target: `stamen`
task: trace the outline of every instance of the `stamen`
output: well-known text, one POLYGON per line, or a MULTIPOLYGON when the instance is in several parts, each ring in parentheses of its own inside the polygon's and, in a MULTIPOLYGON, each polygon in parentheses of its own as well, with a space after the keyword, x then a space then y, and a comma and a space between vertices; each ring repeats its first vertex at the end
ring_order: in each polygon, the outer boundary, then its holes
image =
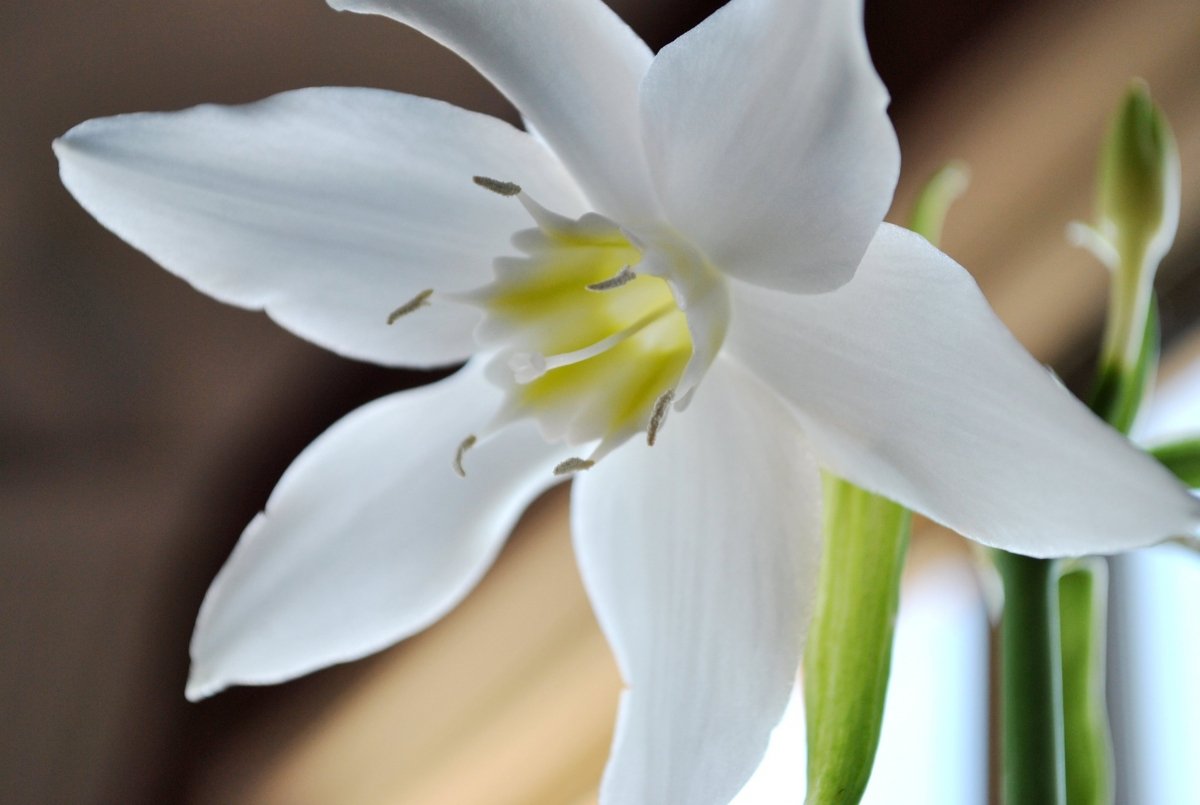
POLYGON ((589 469, 595 465, 595 461, 573 457, 565 460, 557 465, 554 469, 554 475, 558 476, 562 476, 589 469))
POLYGON ((659 431, 664 424, 672 402, 674 398, 674 390, 670 389, 661 395, 656 402, 652 414, 647 432, 647 441, 649 446, 654 446, 659 431))
POLYGON ((502 181, 487 177, 481 176, 474 176, 472 181, 479 186, 505 197, 511 197, 519 195, 522 191, 521 187, 515 183, 502 181))
POLYGON ((463 464, 463 459, 467 451, 476 444, 477 438, 475 435, 470 435, 461 442, 456 451, 452 464, 455 471, 460 477, 465 478, 466 474, 463 464))
POLYGON ((674 309, 674 304, 666 304, 650 312, 628 327, 589 346, 570 352, 546 357, 533 353, 518 353, 509 358, 509 366, 514 370, 516 382, 523 383, 531 382, 551 370, 578 363, 604 353, 636 334, 674 309))
POLYGON ((611 290, 621 287, 637 278, 638 275, 632 270, 630 266, 624 266, 618 274, 606 280, 588 285, 586 286, 587 290, 599 292, 611 290))
POLYGON ((416 296, 390 313, 387 319, 387 324, 392 325, 400 318, 414 312, 420 308, 429 305, 429 299, 434 292, 433 289, 426 289, 417 294, 416 296))

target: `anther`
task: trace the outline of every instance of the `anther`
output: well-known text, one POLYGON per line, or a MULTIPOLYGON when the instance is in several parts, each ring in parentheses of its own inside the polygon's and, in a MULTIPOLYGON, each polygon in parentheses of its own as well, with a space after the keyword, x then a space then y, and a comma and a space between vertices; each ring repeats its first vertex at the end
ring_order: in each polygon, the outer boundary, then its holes
POLYGON ((621 287, 636 279, 638 275, 632 270, 630 266, 624 266, 618 274, 608 279, 595 283, 586 286, 587 290, 599 292, 607 291, 621 287))
POLYGON ((433 289, 427 289, 420 292, 413 298, 390 313, 387 319, 388 325, 392 325, 399 319, 429 304, 429 300, 434 292, 433 289))
POLYGON ((481 176, 474 176, 472 181, 479 186, 505 197, 511 197, 519 195, 522 191, 521 187, 515 183, 502 181, 487 177, 481 176))
POLYGON ((670 389, 661 395, 655 403, 652 415, 649 424, 647 432, 647 441, 649 446, 654 446, 659 431, 664 424, 671 404, 674 399, 674 390, 670 389))
POLYGON ((477 438, 475 435, 470 435, 461 442, 456 451, 452 464, 455 471, 459 476, 465 478, 466 474, 463 464, 463 459, 467 451, 476 444, 477 438))
POLYGON ((554 475, 558 476, 562 476, 589 469, 596 464, 593 460, 584 459, 573 457, 565 460, 557 465, 554 469, 554 475))

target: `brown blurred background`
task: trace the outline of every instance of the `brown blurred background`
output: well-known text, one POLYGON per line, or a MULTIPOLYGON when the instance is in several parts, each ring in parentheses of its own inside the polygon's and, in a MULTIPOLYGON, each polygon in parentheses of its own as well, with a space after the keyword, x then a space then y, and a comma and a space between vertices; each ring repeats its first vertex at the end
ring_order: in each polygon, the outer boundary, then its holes
MULTIPOLYGON (((293 455, 339 416, 382 393, 429 379, 340 360, 296 339, 258 315, 205 299, 98 226, 59 185, 49 141, 83 119, 123 112, 249 101, 286 89, 317 85, 375 86, 438 97, 514 120, 512 109, 460 60, 397 24, 329 11, 320 0, 192 3, 43 1, 0 5, 0 580, 0 801, 18 803, 565 803, 589 801, 607 749, 617 681, 573 574, 560 489, 538 504, 481 590, 445 623, 382 656, 278 688, 233 691, 196 706, 182 699, 192 621, 208 582, 293 455)), ((1022 1, 866 0, 867 30, 877 67, 889 87, 906 165, 893 217, 901 221, 915 186, 949 157, 965 158, 974 172, 971 190, 950 217, 944 247, 974 272, 1018 337, 1070 379, 1087 375, 1106 291, 1104 272, 1061 237, 1067 220, 1089 217, 1092 169, 1106 118, 1130 77, 1144 76, 1175 126, 1184 162, 1184 213, 1176 248, 1162 271, 1164 324, 1169 342, 1182 343, 1200 305, 1200 7, 1192 0, 1022 1)), ((610 2, 654 48, 659 48, 721 5, 713 0, 610 2)))

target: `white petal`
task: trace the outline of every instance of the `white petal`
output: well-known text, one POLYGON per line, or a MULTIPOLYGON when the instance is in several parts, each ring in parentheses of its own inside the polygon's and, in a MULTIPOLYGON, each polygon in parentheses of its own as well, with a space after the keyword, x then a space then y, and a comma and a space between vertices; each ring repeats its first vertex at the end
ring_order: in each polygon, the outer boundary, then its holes
POLYGON ((548 447, 529 423, 514 425, 473 448, 464 458, 467 478, 459 478, 451 468, 457 445, 470 433, 485 424, 499 404, 499 392, 483 379, 479 366, 472 364, 445 381, 378 400, 348 415, 310 445, 287 470, 268 501, 265 512, 252 521, 207 594, 194 632, 188 696, 199 699, 232 684, 271 684, 377 651, 435 622, 464 596, 484 573, 526 504, 556 480, 551 473, 562 452, 548 447))
POLYGON ((756 767, 790 696, 810 613, 819 558, 818 474, 790 412, 777 396, 746 371, 718 359, 687 413, 673 415, 653 449, 640 442, 628 443, 575 480, 571 518, 584 582, 630 688, 623 697, 611 759, 602 786, 601 802, 613 805, 727 804, 756 767))
POLYGON ((500 121, 438 102, 379 90, 322 88, 289 92, 241 107, 201 106, 181 112, 136 114, 93 120, 77 126, 55 143, 64 183, 84 207, 108 228, 201 290, 227 303, 266 311, 286 328, 334 352, 387 365, 437 365, 461 361, 471 353, 476 310, 434 298, 430 306, 387 326, 388 314, 426 288, 454 292, 491 280, 491 258, 509 251, 509 236, 529 223, 520 205, 478 188, 472 175, 502 175, 525 186, 545 202, 569 213, 581 209, 578 193, 552 154, 529 136, 500 121))
POLYGON ((648 47, 601 0, 511 0, 501 3, 467 0, 327 0, 335 9, 384 15, 411 26, 459 54, 499 88, 569 168, 599 212, 628 224, 655 214, 656 208, 646 169, 638 117, 638 87, 652 58, 648 47))
POLYGON ((643 83, 642 105, 648 160, 667 218, 705 251, 712 262, 728 274, 764 286, 796 292, 818 292, 833 289, 849 279, 890 204, 899 169, 898 146, 885 110, 889 98, 869 59, 862 28, 861 3, 850 0, 734 0, 696 28, 659 52, 643 83))
POLYGON ((734 288, 734 313, 728 348, 796 405, 818 454, 839 474, 892 498, 980 542, 1036 556, 1115 552, 1193 531, 1200 520, 1200 507, 1164 469, 1091 414, 1021 347, 997 319, 968 273, 917 235, 885 223, 852 281, 831 295, 792 296, 742 284, 734 288))

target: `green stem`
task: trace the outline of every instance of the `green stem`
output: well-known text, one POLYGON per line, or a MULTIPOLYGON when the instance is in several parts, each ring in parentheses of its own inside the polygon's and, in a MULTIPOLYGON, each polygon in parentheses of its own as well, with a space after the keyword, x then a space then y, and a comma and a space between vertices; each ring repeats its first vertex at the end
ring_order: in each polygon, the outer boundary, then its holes
POLYGON ((1119 250, 1123 258, 1113 275, 1110 290, 1109 313, 1101 354, 1101 365, 1126 374, 1136 371, 1142 349, 1146 323, 1152 299, 1152 281, 1154 274, 1143 269, 1144 248, 1128 246, 1119 250))
POLYGON ((1065 769, 1057 569, 1054 560, 1036 559, 998 551, 994 559, 1004 586, 1005 604, 1001 622, 1001 698, 1003 743, 1003 801, 1008 805, 1062 805, 1065 801, 1065 769))
MULTIPOLYGON (((1096 414, 1122 433, 1129 434, 1148 388, 1153 385, 1157 369, 1161 338, 1158 310, 1156 298, 1151 295, 1142 329, 1137 339, 1138 356, 1133 366, 1127 369, 1119 363, 1102 357, 1097 370, 1096 379, 1087 404, 1096 414)), ((1116 327, 1110 326, 1109 332, 1116 327)))

